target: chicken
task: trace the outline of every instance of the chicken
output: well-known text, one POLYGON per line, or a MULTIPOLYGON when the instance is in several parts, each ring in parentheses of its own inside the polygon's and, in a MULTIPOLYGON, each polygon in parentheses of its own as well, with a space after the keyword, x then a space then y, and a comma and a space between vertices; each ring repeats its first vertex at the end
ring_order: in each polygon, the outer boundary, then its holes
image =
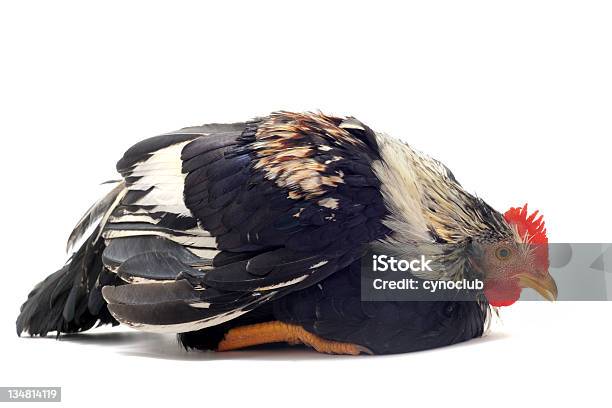
POLYGON ((231 350, 262 344, 280 342, 305 344, 321 352, 343 354, 385 354, 427 349, 464 341, 482 335, 493 307, 511 305, 519 298, 522 288, 531 287, 548 299, 556 298, 557 287, 548 272, 547 238, 542 217, 528 214, 526 206, 511 209, 503 215, 463 189, 449 169, 399 140, 374 131, 353 117, 342 118, 310 113, 277 112, 245 123, 203 125, 184 129, 145 140, 130 148, 116 166, 123 178, 83 216, 68 240, 68 248, 78 248, 66 265, 33 288, 17 320, 17 332, 43 336, 49 332, 68 333, 84 331, 98 324, 124 324, 143 331, 177 333, 185 348, 231 350), (419 278, 450 281, 477 276, 485 282, 482 295, 471 301, 361 301, 361 258, 372 245, 408 255, 421 254, 441 267, 422 273, 419 278))

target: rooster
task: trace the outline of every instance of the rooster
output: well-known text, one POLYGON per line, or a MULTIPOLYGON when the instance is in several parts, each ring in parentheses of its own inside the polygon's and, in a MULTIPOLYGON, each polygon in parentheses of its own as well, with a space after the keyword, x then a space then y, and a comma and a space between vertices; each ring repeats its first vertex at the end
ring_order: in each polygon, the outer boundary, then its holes
POLYGON ((399 140, 373 130, 353 117, 342 118, 316 113, 278 112, 243 123, 206 125, 184 129, 145 140, 131 147, 116 165, 122 179, 83 216, 68 239, 68 249, 77 248, 65 266, 34 287, 17 318, 17 333, 45 336, 48 332, 67 333, 80 332, 101 324, 123 324, 143 331, 177 333, 185 348, 225 351, 269 343, 305 344, 320 352, 339 354, 391 354, 440 347, 483 335, 493 307, 509 306, 519 298, 522 288, 532 288, 548 299, 556 299, 557 287, 548 272, 547 238, 542 217, 528 213, 527 206, 512 208, 503 215, 478 198, 465 191, 448 168, 399 140), (374 243, 379 248, 426 256, 440 265, 420 278, 452 281, 477 276, 485 283, 482 295, 473 301, 363 302, 360 296, 360 260, 374 243))

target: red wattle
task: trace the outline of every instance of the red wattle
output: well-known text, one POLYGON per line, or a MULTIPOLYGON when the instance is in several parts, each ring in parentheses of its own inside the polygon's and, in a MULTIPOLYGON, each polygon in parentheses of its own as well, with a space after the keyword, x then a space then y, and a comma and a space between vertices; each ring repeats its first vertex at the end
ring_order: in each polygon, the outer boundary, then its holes
POLYGON ((520 298, 521 288, 517 285, 508 285, 508 282, 501 283, 495 282, 485 282, 484 294, 491 305, 496 307, 509 306, 515 303, 520 298))

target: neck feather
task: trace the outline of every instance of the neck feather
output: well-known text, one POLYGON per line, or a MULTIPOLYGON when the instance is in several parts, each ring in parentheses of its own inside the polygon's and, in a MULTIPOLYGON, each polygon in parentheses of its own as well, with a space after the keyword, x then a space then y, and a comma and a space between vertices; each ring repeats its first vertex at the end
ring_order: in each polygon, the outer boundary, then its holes
POLYGON ((401 141, 379 133, 377 139, 381 159, 373 163, 374 170, 381 183, 381 191, 389 214, 383 223, 394 232, 383 240, 385 244, 407 248, 444 261, 446 266, 441 268, 440 274, 456 276, 465 266, 465 258, 460 256, 467 242, 473 239, 487 239, 497 236, 511 235, 511 230, 501 215, 482 200, 466 192, 457 181, 449 169, 440 162, 417 151, 401 141))

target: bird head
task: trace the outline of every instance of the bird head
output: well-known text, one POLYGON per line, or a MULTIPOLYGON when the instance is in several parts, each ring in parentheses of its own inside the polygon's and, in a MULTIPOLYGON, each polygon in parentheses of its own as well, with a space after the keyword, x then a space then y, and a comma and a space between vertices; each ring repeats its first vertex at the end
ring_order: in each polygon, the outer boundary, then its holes
POLYGON ((549 273, 548 242, 543 217, 538 215, 538 210, 529 216, 526 203, 523 207, 511 208, 503 216, 511 234, 497 234, 486 239, 477 239, 472 243, 469 256, 470 264, 484 279, 484 294, 491 305, 496 306, 509 306, 518 300, 523 288, 532 288, 545 298, 549 300, 555 300, 557 296, 557 288, 554 280, 549 273))

